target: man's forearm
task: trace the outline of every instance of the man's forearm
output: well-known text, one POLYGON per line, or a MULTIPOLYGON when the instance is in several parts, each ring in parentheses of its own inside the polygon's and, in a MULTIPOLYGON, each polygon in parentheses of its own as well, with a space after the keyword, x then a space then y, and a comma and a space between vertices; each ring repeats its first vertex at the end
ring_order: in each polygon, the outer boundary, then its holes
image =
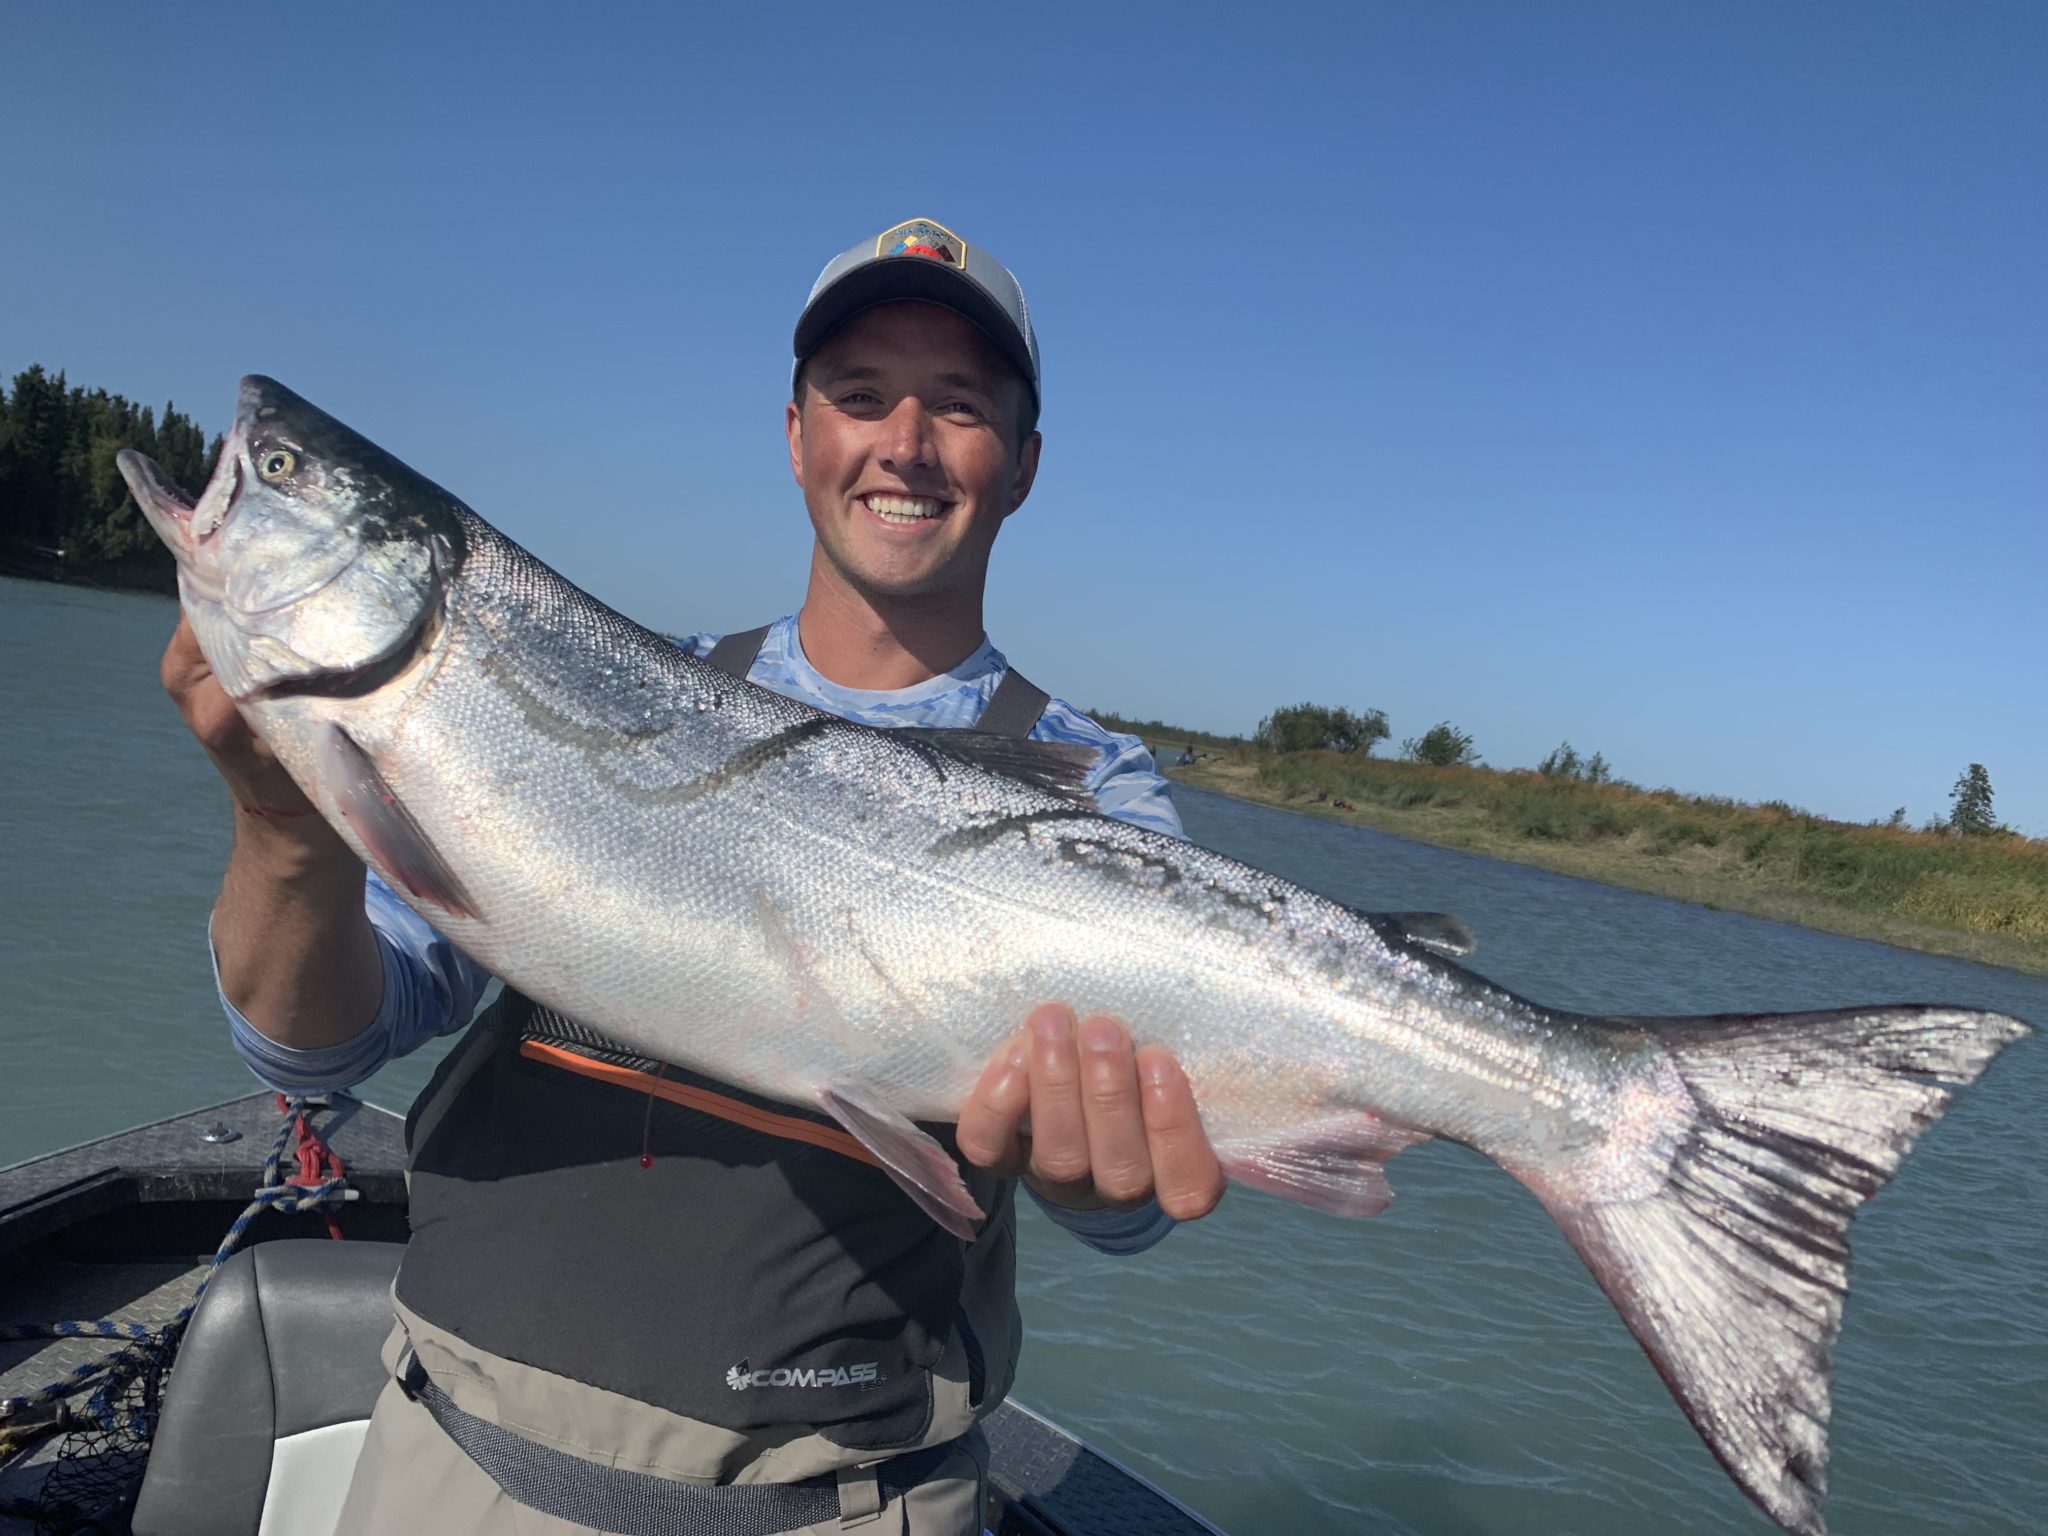
POLYGON ((383 974, 377 943, 364 909, 364 868, 351 852, 325 825, 282 828, 249 811, 238 810, 235 844, 213 914, 212 937, 224 996, 260 1033, 279 1044, 304 1050, 339 1044, 358 1035, 374 1021, 382 998, 383 974))

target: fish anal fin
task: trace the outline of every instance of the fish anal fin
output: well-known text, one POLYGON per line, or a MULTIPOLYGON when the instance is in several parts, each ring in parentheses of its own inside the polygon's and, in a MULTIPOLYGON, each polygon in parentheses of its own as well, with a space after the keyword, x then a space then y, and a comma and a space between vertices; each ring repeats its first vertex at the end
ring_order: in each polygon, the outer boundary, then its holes
POLYGON ((1390 1204, 1394 1194, 1383 1165, 1401 1150, 1430 1139, 1427 1135, 1363 1112, 1337 1120, 1324 1121, 1253 1141, 1237 1142, 1218 1149, 1223 1169, 1231 1179, 1270 1194, 1338 1216, 1361 1218, 1380 1214, 1390 1204))
POLYGON ((956 1163, 938 1141, 895 1110, 887 1108, 866 1085, 839 1083, 822 1089, 817 1103, 870 1151, 909 1198, 941 1227, 964 1240, 972 1240, 985 1215, 966 1187, 956 1163))
POLYGON ((397 889, 451 914, 474 919, 478 916, 474 901, 405 805, 401 802, 366 751, 341 726, 333 726, 320 744, 320 773, 333 802, 370 854, 371 860, 397 889))

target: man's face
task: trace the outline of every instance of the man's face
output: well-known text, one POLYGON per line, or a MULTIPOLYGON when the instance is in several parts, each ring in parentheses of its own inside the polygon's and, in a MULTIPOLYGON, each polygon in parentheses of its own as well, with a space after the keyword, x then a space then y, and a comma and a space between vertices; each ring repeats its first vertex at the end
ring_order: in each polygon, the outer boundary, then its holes
POLYGON ((951 309, 919 302, 895 302, 862 312, 812 353, 804 374, 802 396, 789 407, 786 424, 793 472, 803 491, 821 554, 836 576, 866 598, 899 598, 979 590, 1000 524, 1028 495, 1039 457, 1038 433, 1019 446, 1014 440, 1026 386, 978 329, 951 309))

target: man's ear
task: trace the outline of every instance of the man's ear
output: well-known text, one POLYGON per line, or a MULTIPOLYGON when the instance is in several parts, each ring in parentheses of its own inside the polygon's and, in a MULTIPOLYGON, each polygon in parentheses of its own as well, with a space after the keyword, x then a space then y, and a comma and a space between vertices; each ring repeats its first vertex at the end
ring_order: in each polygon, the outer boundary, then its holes
POLYGON ((804 480, 802 437, 802 415, 799 403, 793 399, 786 407, 785 427, 792 473, 799 486, 803 486, 804 480))
POLYGON ((1022 446, 1019 455, 1017 469, 1012 485, 1010 506, 1005 516, 1019 508, 1028 496, 1036 477, 1042 444, 1042 435, 1035 429, 1022 446))

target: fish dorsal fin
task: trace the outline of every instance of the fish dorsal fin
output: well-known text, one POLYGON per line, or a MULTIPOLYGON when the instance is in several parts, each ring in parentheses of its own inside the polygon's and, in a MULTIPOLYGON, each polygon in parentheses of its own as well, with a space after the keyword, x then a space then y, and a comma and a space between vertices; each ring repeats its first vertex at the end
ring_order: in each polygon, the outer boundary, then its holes
POLYGON ((817 1103, 873 1154, 902 1191, 938 1224, 959 1238, 971 1241, 985 1215, 967 1189, 957 1164, 937 1140, 885 1104, 870 1084, 841 1082, 820 1090, 817 1103))
POLYGON ((1404 912, 1370 913, 1352 910, 1390 943, 1405 942, 1454 958, 1469 955, 1477 949, 1477 940, 1463 921, 1449 914, 1436 912, 1404 912))
POLYGON ((1095 803, 1085 781, 1099 759, 1096 749, 1075 744, 1038 741, 970 730, 905 727, 890 732, 928 750, 934 749, 992 773, 1015 779, 1092 809, 1095 803))

